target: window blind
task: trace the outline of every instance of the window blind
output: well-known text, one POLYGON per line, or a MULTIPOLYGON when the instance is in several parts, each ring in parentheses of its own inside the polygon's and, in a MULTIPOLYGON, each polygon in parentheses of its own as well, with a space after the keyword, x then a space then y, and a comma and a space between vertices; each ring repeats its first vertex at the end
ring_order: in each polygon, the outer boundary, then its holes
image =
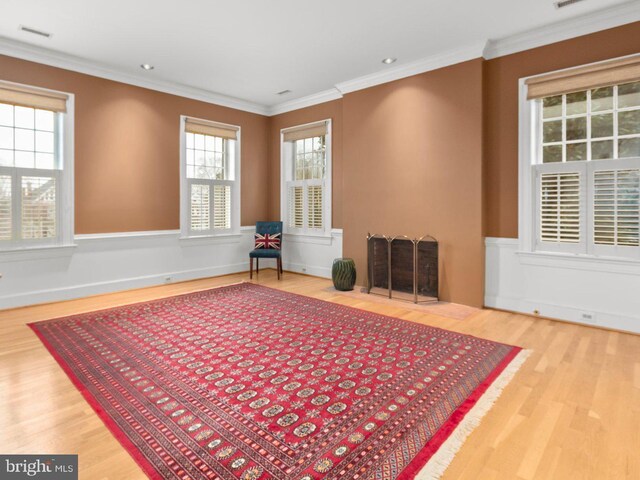
POLYGON ((228 185, 213 185, 213 215, 214 223, 213 227, 216 229, 227 229, 231 228, 231 187, 228 185))
POLYGON ((640 53, 630 56, 598 63, 533 77, 524 81, 527 86, 527 99, 534 99, 602 87, 633 82, 640 79, 640 53))
POLYGON ((0 103, 2 103, 19 106, 28 107, 57 112, 66 113, 68 96, 60 93, 42 90, 37 88, 14 84, 9 82, 0 81, 0 103))
POLYGON ((640 169, 629 169, 627 170, 602 170, 594 172, 593 185, 594 185, 593 202, 594 244, 620 246, 640 246, 639 234, 640 214, 640 169))
POLYGON ((323 228, 323 188, 319 185, 310 185, 307 192, 308 202, 308 215, 307 224, 308 228, 317 229, 323 228))
POLYGON ((238 128, 230 125, 219 124, 191 118, 187 118, 185 121, 185 131, 189 133, 201 134, 233 140, 237 140, 238 136, 238 128))
POLYGON ((303 203, 304 199, 303 194, 303 186, 293 186, 289 188, 289 226, 292 228, 303 228, 304 224, 304 207, 303 203))
POLYGON ((569 173, 545 173, 540 176, 540 208, 539 212, 540 238, 541 242, 562 243, 580 243, 581 206, 580 202, 581 192, 581 175, 577 171, 569 173))
POLYGON ((0 178, 0 240, 10 240, 12 237, 12 177, 7 175, 2 175, 0 178))
POLYGON ((208 184, 197 184, 191 184, 190 195, 190 208, 191 230, 198 231, 205 231, 210 229, 210 188, 208 184))
POLYGON ((326 135, 327 133, 327 124, 324 120, 323 122, 311 124, 286 130, 283 133, 283 140, 286 142, 292 142, 298 140, 326 135))
POLYGON ((22 198, 21 227, 23 239, 38 239, 51 238, 56 236, 57 223, 56 214, 56 179, 51 177, 37 176, 24 176, 21 180, 22 198))

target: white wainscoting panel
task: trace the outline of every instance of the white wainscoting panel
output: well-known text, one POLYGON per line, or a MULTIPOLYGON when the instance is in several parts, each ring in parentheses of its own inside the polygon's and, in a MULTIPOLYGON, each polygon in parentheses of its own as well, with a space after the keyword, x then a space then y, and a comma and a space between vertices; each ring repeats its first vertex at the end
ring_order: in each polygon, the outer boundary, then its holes
POLYGON ((540 316, 632 332, 640 334, 640 263, 604 258, 592 258, 581 256, 519 252, 518 239, 486 238, 485 306, 530 314, 534 314, 536 310, 540 316))
MULTIPOLYGON (((9 308, 70 299, 110 292, 247 271, 249 266, 248 253, 253 247, 255 227, 242 227, 240 234, 234 235, 183 239, 178 230, 87 235, 75 235, 75 246, 0 253, 0 308, 9 308)), ((329 278, 333 258, 342 256, 342 230, 334 230, 331 237, 319 242, 312 237, 299 241, 285 238, 283 256, 285 269, 329 278)), ((275 267, 275 261, 262 260, 261 267, 275 267)))
POLYGON ((285 235, 283 241, 283 268, 289 271, 327 278, 331 278, 331 268, 334 259, 342 256, 342 229, 333 229, 330 237, 318 236, 320 237, 293 235, 285 235))

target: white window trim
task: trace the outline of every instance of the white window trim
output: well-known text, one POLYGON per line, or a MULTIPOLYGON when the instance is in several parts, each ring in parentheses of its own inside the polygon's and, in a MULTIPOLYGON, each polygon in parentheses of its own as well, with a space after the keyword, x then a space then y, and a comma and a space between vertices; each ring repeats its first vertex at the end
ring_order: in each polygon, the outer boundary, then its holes
MULTIPOLYGON (((556 251, 552 248, 544 251, 536 249, 538 241, 537 235, 538 231, 537 216, 538 201, 537 180, 533 166, 533 160, 539 157, 539 140, 541 135, 538 108, 535 102, 528 100, 527 96, 528 88, 525 81, 538 75, 519 79, 519 106, 518 183, 518 253, 522 261, 526 258, 529 264, 542 264, 549 258, 577 260, 583 262, 591 262, 596 261, 618 265, 625 264, 638 264, 639 260, 633 256, 621 257, 606 255, 614 249, 597 246, 588 248, 586 253, 556 251)), ((588 243, 592 236, 588 221, 582 223, 584 230, 584 240, 588 243)), ((592 162, 584 162, 583 171, 599 169, 606 164, 588 165, 592 162)), ((640 247, 635 247, 639 249, 638 257, 640 257, 640 247)))
POLYGON ((518 171, 519 211, 519 251, 530 253, 534 252, 536 230, 534 222, 536 206, 533 195, 535 178, 531 167, 536 154, 536 140, 539 134, 539 127, 536 118, 536 110, 532 102, 527 99, 527 91, 526 78, 521 78, 519 82, 519 163, 518 171))
MULTIPOLYGON (((306 237, 311 240, 314 239, 330 239, 332 235, 332 119, 324 119, 304 124, 285 128, 280 130, 280 151, 281 155, 280 172, 280 182, 281 188, 280 201, 281 211, 280 216, 283 223, 283 231, 285 235, 301 238, 306 237), (285 148, 284 135, 289 130, 302 128, 322 123, 326 123, 327 131, 325 138, 325 144, 326 148, 325 155, 325 178, 321 182, 323 186, 323 211, 324 227, 322 230, 318 229, 310 229, 306 226, 302 229, 292 229, 288 227, 288 198, 286 174, 287 171, 292 172, 294 167, 291 163, 293 159, 289 148, 285 148)), ((304 201, 306 204, 307 200, 305 195, 304 201)))
MULTIPOLYGON (((34 90, 65 95, 67 99, 67 112, 56 116, 62 127, 62 133, 59 139, 60 155, 63 167, 55 176, 59 186, 57 190, 57 220, 60 234, 54 239, 19 241, 10 242, 5 249, 0 246, 0 253, 23 253, 21 259, 32 254, 34 258, 53 258, 58 256, 58 251, 69 251, 70 247, 75 247, 74 238, 74 141, 74 133, 75 97, 72 93, 36 87, 29 85, 24 85, 34 90)), ((39 169, 33 169, 30 173, 37 176, 39 169)), ((13 167, 1 167, 10 171, 13 167)))
POLYGON ((215 237, 229 237, 229 239, 239 239, 241 216, 241 130, 240 126, 196 118, 192 116, 180 115, 180 135, 179 139, 180 151, 180 236, 181 240, 205 239, 215 237), (216 229, 202 234, 193 232, 189 226, 189 182, 194 179, 187 179, 186 168, 186 137, 185 126, 187 117, 215 126, 237 129, 237 135, 234 164, 234 181, 220 181, 217 183, 232 184, 230 229, 216 229))

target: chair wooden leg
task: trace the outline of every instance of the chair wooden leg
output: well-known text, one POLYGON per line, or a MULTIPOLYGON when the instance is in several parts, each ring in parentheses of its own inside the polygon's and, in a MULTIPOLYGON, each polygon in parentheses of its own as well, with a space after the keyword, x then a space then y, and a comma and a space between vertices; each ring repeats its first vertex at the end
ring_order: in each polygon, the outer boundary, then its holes
POLYGON ((259 274, 259 257, 256 257, 256 273, 259 274))
POLYGON ((279 257, 279 263, 280 273, 283 274, 283 264, 282 259, 283 258, 279 257))
POLYGON ((252 279, 253 275, 253 257, 250 257, 250 279, 252 279))
POLYGON ((279 257, 277 257, 277 277, 279 281, 280 279, 281 271, 280 266, 281 262, 281 258, 279 257))

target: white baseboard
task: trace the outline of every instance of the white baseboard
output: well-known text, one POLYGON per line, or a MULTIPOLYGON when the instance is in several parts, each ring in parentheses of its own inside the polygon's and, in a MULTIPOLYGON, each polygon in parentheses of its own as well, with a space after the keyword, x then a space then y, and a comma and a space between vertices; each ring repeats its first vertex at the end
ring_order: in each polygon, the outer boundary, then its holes
POLYGON ((54 288, 8 295, 0 297, 3 308, 11 308, 19 306, 39 304, 85 297, 94 295, 171 283, 198 279, 248 271, 248 262, 239 264, 171 272, 167 272, 160 274, 127 278, 59 288, 54 288))
POLYGON ((600 327, 634 333, 640 333, 640 322, 637 318, 600 311, 591 310, 587 311, 583 309, 561 305, 557 305, 536 301, 530 301, 512 298, 485 296, 485 306, 503 310, 538 315, 545 318, 556 319, 589 326, 600 327))
POLYGON ((331 268, 328 267, 312 266, 301 264, 287 262, 283 262, 283 269, 288 271, 310 275, 325 278, 331 278, 331 268))
POLYGON ((554 261, 544 258, 534 262, 528 257, 518 253, 518 240, 486 238, 486 251, 485 306, 588 325, 640 333, 640 301, 636 292, 640 291, 640 270, 630 265, 623 269, 618 264, 609 269, 603 268, 604 259, 597 262, 587 262, 583 259, 567 257, 554 261))

